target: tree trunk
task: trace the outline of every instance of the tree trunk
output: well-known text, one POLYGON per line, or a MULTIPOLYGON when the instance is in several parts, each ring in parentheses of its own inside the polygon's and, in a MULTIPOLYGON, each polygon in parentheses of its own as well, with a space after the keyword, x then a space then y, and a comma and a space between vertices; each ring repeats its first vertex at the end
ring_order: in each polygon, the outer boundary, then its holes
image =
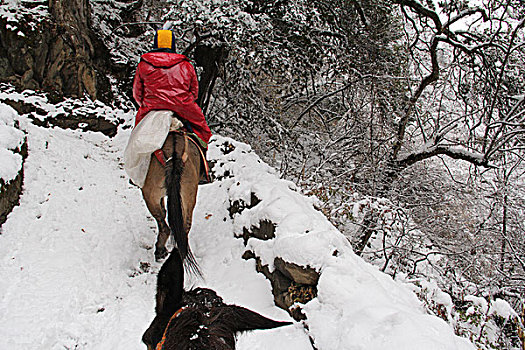
MULTIPOLYGON (((507 231, 508 209, 508 196, 506 193, 503 198, 503 204, 502 202, 503 207, 502 220, 502 242, 501 249, 500 268, 503 274, 505 271, 505 256, 507 248, 506 246, 507 240, 507 231)), ((503 185, 506 186, 506 184, 503 185)), ((506 192, 506 187, 505 190, 506 192)))
POLYGON ((90 28, 90 12, 88 0, 49 0, 49 10, 54 21, 62 35, 60 36, 58 41, 61 49, 56 57, 51 57, 52 63, 51 69, 48 72, 45 82, 53 86, 55 80, 61 81, 65 91, 69 92, 72 96, 81 97, 85 90, 92 98, 96 98, 97 93, 96 84, 96 75, 93 66, 92 58, 94 57, 95 52, 89 36, 90 28))
MULTIPOLYGON (((17 28, 10 30, 6 18, 0 18, 0 81, 11 83, 19 88, 24 89, 44 90, 59 98, 66 96, 79 98, 87 94, 93 99, 101 99, 107 102, 111 96, 111 92, 107 76, 109 57, 108 51, 91 30, 91 16, 89 0, 48 0, 49 17, 41 21, 34 21, 30 16, 26 16, 17 23, 17 28)), ((24 2, 21 6, 28 6, 24 2)))

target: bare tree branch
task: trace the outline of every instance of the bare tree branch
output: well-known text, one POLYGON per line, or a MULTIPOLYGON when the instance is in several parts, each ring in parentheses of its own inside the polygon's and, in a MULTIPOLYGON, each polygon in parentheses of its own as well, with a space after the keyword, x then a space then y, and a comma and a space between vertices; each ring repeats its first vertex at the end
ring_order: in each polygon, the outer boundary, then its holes
POLYGON ((475 165, 487 168, 496 168, 495 166, 490 164, 486 157, 482 154, 471 152, 461 148, 438 145, 435 145, 416 152, 411 153, 399 158, 395 164, 401 168, 405 168, 418 162, 439 155, 445 155, 454 159, 463 160, 475 165))

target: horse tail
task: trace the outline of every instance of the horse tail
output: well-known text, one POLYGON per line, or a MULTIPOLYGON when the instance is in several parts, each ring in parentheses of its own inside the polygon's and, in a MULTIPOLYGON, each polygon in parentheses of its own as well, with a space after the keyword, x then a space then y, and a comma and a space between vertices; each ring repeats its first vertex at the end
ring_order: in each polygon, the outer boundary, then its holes
MULTIPOLYGON (((167 200, 168 217, 168 221, 171 233, 174 238, 181 257, 187 270, 191 273, 201 276, 202 274, 189 246, 188 235, 184 227, 184 222, 181 195, 181 179, 184 168, 184 164, 181 156, 185 152, 184 148, 181 153, 177 152, 177 135, 173 134, 173 149, 172 160, 166 164, 166 185, 168 201, 167 200)), ((182 149, 186 146, 183 144, 182 149)))

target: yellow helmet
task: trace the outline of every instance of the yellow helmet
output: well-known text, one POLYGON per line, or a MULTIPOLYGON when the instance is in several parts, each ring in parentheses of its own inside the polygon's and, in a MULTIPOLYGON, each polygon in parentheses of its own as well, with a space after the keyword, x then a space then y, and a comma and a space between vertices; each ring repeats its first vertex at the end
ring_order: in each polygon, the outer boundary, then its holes
POLYGON ((170 30, 157 30, 155 34, 154 41, 154 49, 168 49, 174 52, 175 52, 175 40, 174 33, 170 30))

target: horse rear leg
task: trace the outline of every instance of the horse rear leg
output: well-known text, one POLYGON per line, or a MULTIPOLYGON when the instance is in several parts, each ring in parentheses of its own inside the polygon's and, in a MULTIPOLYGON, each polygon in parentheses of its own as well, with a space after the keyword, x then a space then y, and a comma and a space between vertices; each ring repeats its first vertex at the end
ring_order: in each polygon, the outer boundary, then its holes
POLYGON ((161 198, 159 204, 161 213, 159 217, 154 216, 157 222, 158 229, 158 233, 155 252, 155 257, 157 261, 158 261, 164 258, 168 255, 168 251, 166 248, 166 244, 168 239, 170 235, 170 230, 168 225, 165 220, 166 212, 163 198, 161 198))
POLYGON ((159 195, 157 196, 152 196, 152 193, 143 191, 143 196, 147 207, 153 217, 156 221, 158 229, 157 241, 155 245, 155 259, 158 261, 164 258, 169 254, 166 248, 166 243, 170 235, 170 230, 168 225, 165 219, 166 217, 166 212, 164 204, 163 197, 159 195))

